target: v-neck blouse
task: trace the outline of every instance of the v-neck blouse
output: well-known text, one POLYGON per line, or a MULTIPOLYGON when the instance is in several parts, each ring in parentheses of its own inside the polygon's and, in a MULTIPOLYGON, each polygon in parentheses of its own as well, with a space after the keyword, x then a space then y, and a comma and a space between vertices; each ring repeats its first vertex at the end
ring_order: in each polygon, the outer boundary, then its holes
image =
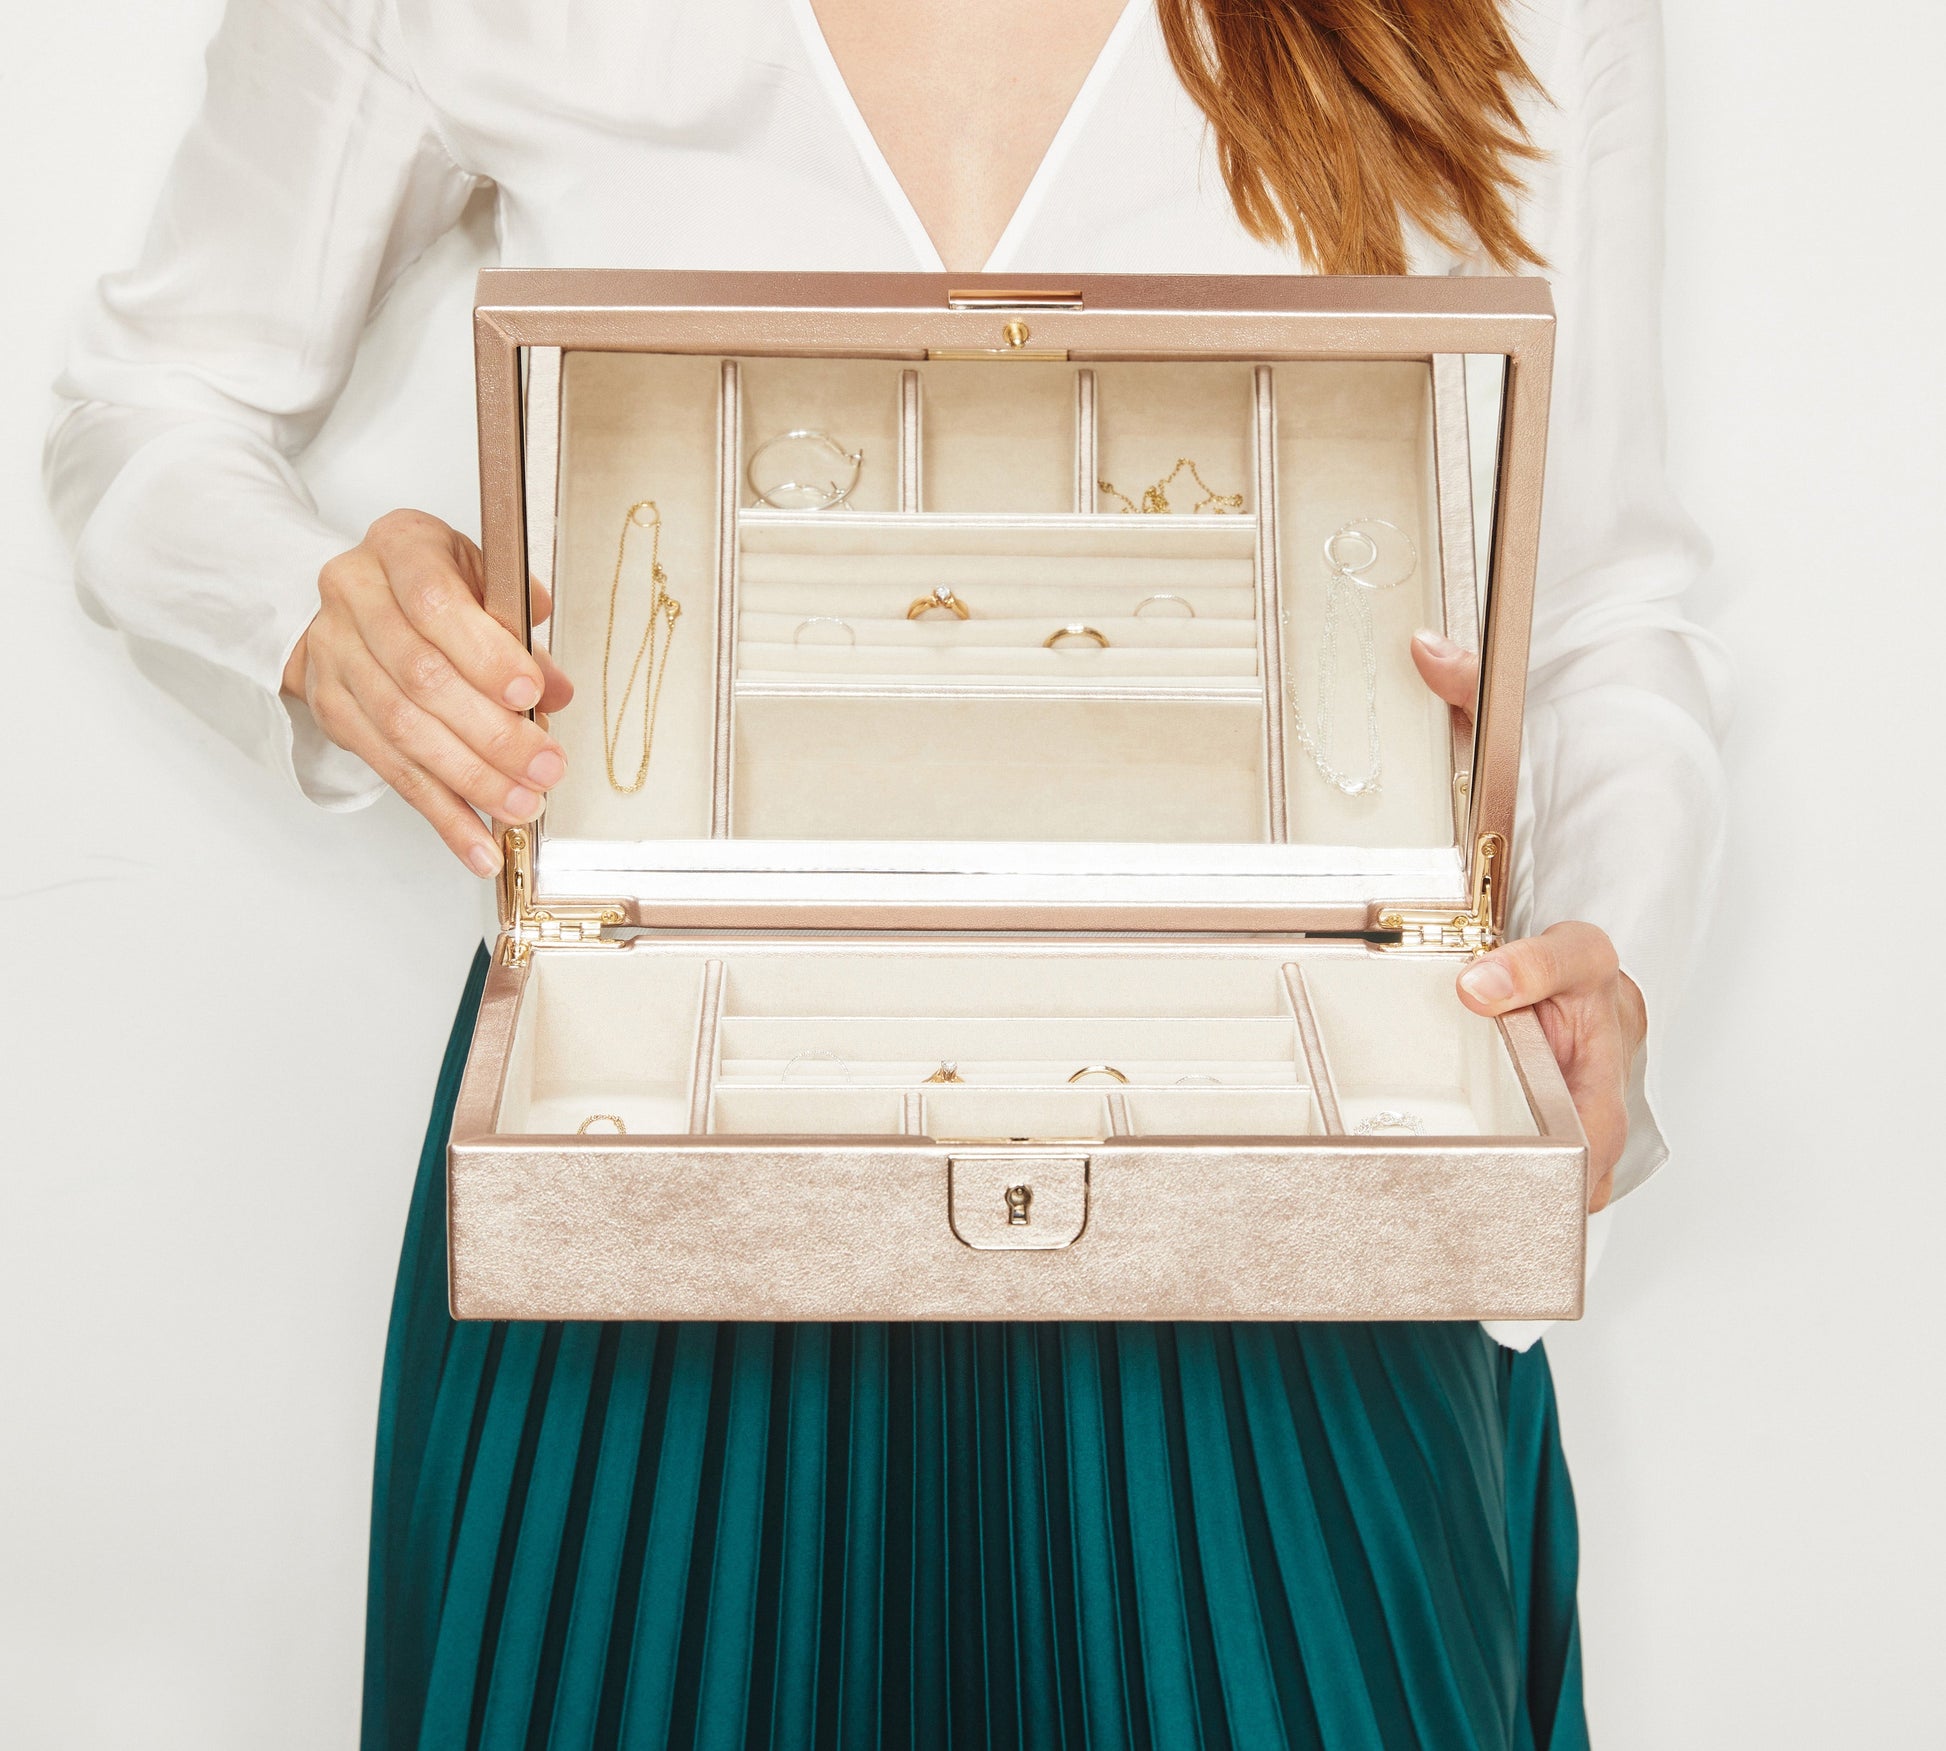
MULTIPOLYGON (((1111 81, 1130 40, 1151 21, 1150 0, 1123 0, 1122 10, 1098 52, 1020 198, 978 272, 999 273, 1023 266, 1016 258, 1019 237, 1032 227, 1048 184, 1055 180, 1105 88, 1111 81)), ((831 50, 811 0, 784 0, 803 36, 807 57, 848 130, 859 155, 911 243, 914 263, 923 271, 945 272, 948 268, 855 99, 831 50)))
MULTIPOLYGON (((58 389, 69 405, 48 444, 48 490, 76 545, 77 588, 92 614, 124 632, 147 673, 325 807, 358 807, 382 787, 277 691, 284 661, 316 609, 318 569, 357 537, 320 516, 295 464, 344 385, 369 316, 405 267, 454 224, 477 188, 492 187, 501 260, 516 266, 936 270, 940 259, 854 104, 805 0, 232 0, 208 57, 208 93, 168 176, 141 259, 103 281, 85 313, 58 389)), ((1518 929, 1583 917, 1609 930, 1658 1027, 1672 1007, 1706 920, 1720 848, 1723 781, 1716 746, 1729 690, 1720 654, 1680 608, 1706 550, 1667 488, 1660 425, 1660 26, 1656 0, 1539 0, 1518 10, 1525 48, 1552 101, 1527 106, 1530 130, 1549 155, 1530 178, 1523 223, 1548 262, 1560 317, 1521 821, 1511 918, 1518 929)), ((996 271, 1303 272, 1300 259, 1248 236, 1231 210, 1205 123, 1171 68, 1151 0, 1131 0, 987 263, 996 271)), ((1618 1192, 1640 1183, 1667 1155, 1637 1075, 1618 1192)), ((1411 265, 1419 273, 1486 273, 1481 259, 1415 240, 1411 265)))

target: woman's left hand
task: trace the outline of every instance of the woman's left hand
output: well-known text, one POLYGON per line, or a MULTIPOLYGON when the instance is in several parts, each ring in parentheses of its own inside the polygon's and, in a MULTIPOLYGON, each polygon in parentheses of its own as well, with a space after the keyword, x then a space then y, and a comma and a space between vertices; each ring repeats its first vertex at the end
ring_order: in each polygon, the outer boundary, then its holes
MULTIPOLYGON (((1627 1139, 1626 1097, 1635 1056, 1647 1034, 1646 1006, 1637 985, 1620 969, 1615 948, 1604 930, 1586 922, 1561 922, 1535 936, 1506 943, 1473 961, 1458 977, 1458 994, 1466 1007, 1486 1017, 1532 1007, 1560 1067, 1590 1144, 1591 1164, 1589 1209, 1600 1210, 1610 1199, 1613 1173, 1627 1139)), ((1478 656, 1431 632, 1421 632, 1412 640, 1412 659, 1429 688, 1470 722, 1477 698, 1478 656)))

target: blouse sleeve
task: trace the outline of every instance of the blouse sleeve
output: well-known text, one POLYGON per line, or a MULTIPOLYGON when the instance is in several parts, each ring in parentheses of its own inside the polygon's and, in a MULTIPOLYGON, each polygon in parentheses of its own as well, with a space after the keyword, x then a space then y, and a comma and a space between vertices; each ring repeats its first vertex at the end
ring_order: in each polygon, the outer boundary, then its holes
POLYGON ((139 262, 101 282, 85 310, 56 391, 65 403, 46 446, 49 499, 75 548, 77 591, 91 615, 122 632, 140 668, 251 755, 288 773, 322 805, 354 808, 382 788, 367 767, 323 738, 306 708, 279 695, 282 667, 316 608, 319 567, 357 538, 324 522, 293 465, 345 385, 365 323, 405 267, 458 218, 475 184, 443 151, 428 108, 406 71, 389 0, 232 0, 208 54, 206 98, 170 169, 139 262))
POLYGON ((1724 778, 1718 746, 1728 715, 1732 682, 1720 646, 1684 615, 1683 596, 1708 561, 1707 545, 1674 498, 1666 474, 1661 368, 1662 188, 1661 28, 1658 0, 1569 0, 1552 54, 1536 67, 1552 99, 1550 162, 1535 182, 1529 234, 1548 261, 1558 309, 1556 359, 1518 840, 1531 854, 1514 868, 1509 923, 1524 935, 1565 919, 1586 919, 1606 929, 1646 1000, 1651 1030, 1630 1091, 1630 1138, 1613 1185, 1618 1197, 1645 1181, 1669 1155, 1653 1110, 1658 1034, 1675 1007, 1709 922, 1724 837, 1724 778))

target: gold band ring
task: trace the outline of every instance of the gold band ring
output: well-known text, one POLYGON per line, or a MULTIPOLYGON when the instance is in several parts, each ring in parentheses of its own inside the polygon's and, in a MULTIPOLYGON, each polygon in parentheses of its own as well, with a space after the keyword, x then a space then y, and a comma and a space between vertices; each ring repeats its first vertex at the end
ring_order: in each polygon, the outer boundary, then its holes
POLYGON ((916 598, 906 610, 906 619, 915 620, 933 611, 945 611, 963 621, 970 618, 970 610, 957 596, 952 587, 943 585, 924 595, 916 598))
POLYGON ((596 1124, 606 1124, 612 1127, 615 1133, 626 1134, 627 1127, 621 1117, 611 1114, 599 1113, 590 1115, 581 1122, 577 1129, 577 1134, 586 1134, 596 1124))
POLYGON ((1043 640, 1043 648, 1056 649, 1063 640, 1071 638, 1086 638, 1101 648, 1109 648, 1110 642, 1106 635, 1091 626, 1075 623, 1058 629, 1043 640))
POLYGON ((939 1084, 962 1083, 965 1079, 959 1074, 957 1063, 950 1061, 942 1061, 937 1070, 923 1080, 928 1084, 939 1084))
POLYGON ((1130 1080, 1123 1072, 1111 1065, 1102 1064, 1088 1066, 1076 1071, 1066 1080, 1072 1084, 1092 1075, 1106 1075, 1119 1084, 1127 1084, 1130 1080))

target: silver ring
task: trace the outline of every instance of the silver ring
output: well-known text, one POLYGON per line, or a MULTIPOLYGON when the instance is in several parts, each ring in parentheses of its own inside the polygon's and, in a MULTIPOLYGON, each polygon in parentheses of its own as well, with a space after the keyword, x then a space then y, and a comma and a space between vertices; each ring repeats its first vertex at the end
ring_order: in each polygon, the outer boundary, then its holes
POLYGON ((817 429, 794 428, 768 439, 753 450, 746 465, 746 480, 760 502, 773 508, 789 510, 828 510, 845 504, 860 479, 865 452, 847 450, 838 440, 817 429), (802 445, 827 452, 837 472, 822 485, 790 477, 764 486, 758 478, 758 460, 768 452, 785 443, 802 445), (837 475, 845 475, 842 485, 837 475))
POLYGON ((828 1049, 815 1048, 801 1051, 787 1061, 783 1070, 781 1080, 789 1083, 798 1066, 807 1062, 820 1066, 829 1066, 832 1080, 840 1082, 852 1081, 853 1073, 851 1063, 828 1049))
POLYGON ((847 634, 848 647, 856 647, 856 632, 846 620, 828 616, 813 616, 800 622, 793 633, 793 646, 801 645, 802 634, 806 629, 819 626, 843 627, 847 634))
POLYGON ((1194 618, 1198 615, 1194 605, 1182 596, 1172 593, 1158 593, 1146 597, 1136 605, 1132 612, 1133 617, 1141 618, 1144 610, 1150 603, 1177 603, 1186 611, 1186 615, 1181 617, 1194 618))
POLYGON ((1202 1074, 1191 1074, 1178 1078, 1172 1086, 1222 1086, 1218 1078, 1202 1074))
POLYGON ((1334 576, 1369 590, 1391 589, 1408 580, 1416 570, 1418 557, 1416 547, 1408 533, 1387 518, 1356 518, 1340 526, 1323 544, 1323 554, 1328 568, 1334 576), (1382 583, 1371 580, 1362 575, 1378 562, 1382 551, 1376 538, 1368 532, 1373 529, 1389 529, 1405 543, 1408 557, 1405 569, 1398 577, 1382 583), (1358 541, 1368 550, 1367 557, 1352 563, 1341 558, 1338 551, 1341 542, 1358 541))
POLYGON ((1383 1109, 1373 1114, 1354 1127, 1354 1135, 1373 1135, 1389 1131, 1403 1131, 1415 1134, 1424 1134, 1425 1128, 1423 1120, 1412 1114, 1392 1109, 1383 1109))

